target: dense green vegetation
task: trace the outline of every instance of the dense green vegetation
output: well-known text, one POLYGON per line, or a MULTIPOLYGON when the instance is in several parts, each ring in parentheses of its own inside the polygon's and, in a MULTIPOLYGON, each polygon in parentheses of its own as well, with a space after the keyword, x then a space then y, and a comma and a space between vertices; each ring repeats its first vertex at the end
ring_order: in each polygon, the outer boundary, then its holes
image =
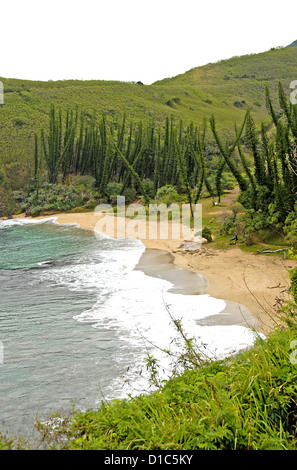
MULTIPOLYGON (((0 110, 0 215, 25 212, 29 215, 61 210, 91 210, 101 201, 115 204, 117 195, 124 194, 127 203, 139 200, 145 204, 156 201, 167 204, 189 202, 192 207, 205 196, 220 206, 224 191, 239 187, 238 199, 214 221, 210 210, 204 217, 204 236, 211 241, 211 230, 223 237, 235 236, 248 248, 257 236, 263 240, 275 238, 292 249, 290 254, 296 257, 297 243, 297 106, 291 104, 288 98, 290 82, 297 78, 296 60, 297 48, 291 47, 260 54, 236 58, 194 69, 180 76, 158 82, 150 86, 134 83, 65 81, 43 83, 4 79, 6 104, 0 110)), ((157 391, 136 398, 103 403, 100 409, 63 417, 54 433, 41 423, 37 425, 49 448, 92 449, 296 449, 297 377, 295 356, 292 345, 296 337, 297 273, 293 269, 291 277, 291 290, 293 301, 284 305, 278 327, 265 341, 259 337, 253 348, 223 361, 206 361, 194 345, 194 341, 183 336, 182 325, 177 325, 185 343, 185 353, 177 360, 185 366, 185 372, 160 385, 157 391)), ((156 384, 158 370, 152 357, 146 362, 156 384)), ((0 442, 0 448, 15 448, 18 444, 4 436, 0 442)))
MULTIPOLYGON (((164 449, 177 450, 184 449, 235 450, 296 449, 296 418, 297 378, 296 365, 290 362, 290 345, 296 336, 296 331, 283 330, 275 333, 265 342, 259 341, 254 348, 228 361, 214 362, 187 371, 181 376, 171 380, 159 391, 146 396, 141 396, 135 399, 116 401, 102 405, 99 411, 90 410, 84 414, 78 413, 67 423, 67 427, 60 429, 61 435, 64 431, 68 439, 64 447, 74 449, 164 449)), ((56 445, 53 439, 49 445, 56 445)), ((57 442, 61 436, 57 433, 57 442)))
POLYGON ((31 184, 13 194, 18 212, 25 211, 30 215, 36 215, 45 210, 69 210, 83 204, 88 208, 100 201, 116 202, 116 195, 125 195, 127 204, 140 196, 147 206, 150 202, 188 202, 193 211, 201 196, 206 193, 219 203, 224 189, 238 185, 240 192, 237 203, 226 216, 219 231, 234 234, 248 245, 252 244, 253 234, 268 229, 283 235, 290 244, 295 245, 296 223, 296 211, 297 163, 296 159, 297 137, 297 106, 291 104, 279 81, 277 103, 282 112, 276 111, 276 104, 272 102, 269 87, 265 89, 266 104, 274 127, 267 128, 263 122, 258 130, 251 111, 248 107, 241 125, 234 128, 234 135, 224 139, 218 131, 216 118, 212 115, 208 123, 214 140, 207 140, 206 132, 208 124, 205 119, 200 128, 191 123, 185 126, 182 120, 176 123, 172 117, 166 119, 163 125, 158 125, 152 120, 127 123, 125 114, 119 123, 108 122, 105 114, 87 119, 85 115, 69 109, 63 114, 52 105, 47 129, 41 128, 39 135, 35 133, 34 160, 34 173, 31 184), (94 179, 84 196, 74 184, 83 176, 94 179))

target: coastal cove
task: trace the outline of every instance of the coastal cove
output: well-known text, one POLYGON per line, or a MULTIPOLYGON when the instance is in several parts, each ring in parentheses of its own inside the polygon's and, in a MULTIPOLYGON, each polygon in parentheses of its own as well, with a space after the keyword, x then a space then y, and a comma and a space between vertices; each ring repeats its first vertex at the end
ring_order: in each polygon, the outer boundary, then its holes
MULTIPOLYGON (((166 259, 166 263, 173 264, 177 267, 204 276, 207 284, 204 288, 204 292, 215 298, 225 300, 231 308, 231 302, 237 313, 237 317, 244 313, 249 317, 243 321, 247 327, 252 317, 252 326, 264 334, 270 333, 277 326, 277 318, 272 314, 277 308, 277 300, 283 298, 288 299, 289 278, 288 274, 291 269, 297 266, 297 261, 263 254, 248 253, 235 246, 225 249, 213 248, 211 244, 203 243, 198 251, 185 250, 183 246, 184 241, 171 239, 165 240, 161 239, 151 240, 142 238, 141 241, 146 248, 148 256, 154 256, 155 250, 171 254, 166 259)), ((99 217, 90 212, 83 213, 57 213, 50 216, 60 224, 77 224, 80 228, 93 231, 97 230, 99 217)), ((40 216, 33 219, 38 220, 45 218, 40 216)), ((129 223, 130 219, 126 219, 125 224, 129 223)), ((165 263, 163 258, 161 264, 165 263)))
MULTIPOLYGON (((96 450, 104 465, 191 464, 207 451, 232 451, 297 450, 297 41, 275 7, 250 5, 244 16, 238 14, 238 5, 188 4, 186 9, 176 3, 147 4, 144 12, 136 1, 99 4, 48 5, 47 10, 30 2, 21 8, 9 7, 3 18, 3 68, 0 88, 0 450, 96 450), (260 28, 250 36, 244 33, 255 24, 260 28), (143 21, 154 28, 152 36, 145 31, 143 21), (156 76, 146 80, 145 68, 156 76), (216 23, 210 35, 209 21, 216 23), (177 64, 188 55, 188 63, 177 64)), ((281 10, 294 13, 296 7, 291 0, 281 10)))
MULTIPOLYGON (((23 431, 25 427, 32 429, 34 415, 44 419, 48 412, 70 409, 71 401, 82 410, 99 405, 101 399, 109 400, 149 392, 151 388, 144 360, 146 352, 156 357, 164 372, 164 380, 170 377, 171 363, 167 355, 160 352, 169 346, 178 351, 180 344, 172 320, 180 319, 187 335, 192 335, 207 358, 220 359, 252 346, 257 335, 264 332, 262 309, 257 310, 240 282, 244 268, 252 271, 254 283, 264 270, 270 275, 265 279, 272 287, 272 282, 284 284, 287 273, 286 263, 278 258, 268 258, 245 253, 235 247, 229 250, 216 250, 206 243, 198 251, 184 251, 182 240, 116 240, 94 231, 99 217, 89 213, 62 213, 36 218, 22 217, 4 220, 1 224, 4 253, 2 274, 1 339, 4 344, 5 359, 0 371, 2 375, 1 398, 3 429, 23 431), (25 270, 19 259, 23 255, 21 246, 35 249, 27 259, 30 263, 25 270), (23 245, 10 238, 15 231, 21 235, 23 229, 29 237, 23 245), (6 271, 5 258, 10 259, 11 270, 6 271), (47 251, 47 240, 54 245, 47 251), (20 286, 16 297, 15 286, 20 286), (38 256, 33 256, 36 246, 38 256), (31 239, 36 232, 39 237, 31 239)), ((267 289, 266 301, 273 302, 276 289, 267 289)))

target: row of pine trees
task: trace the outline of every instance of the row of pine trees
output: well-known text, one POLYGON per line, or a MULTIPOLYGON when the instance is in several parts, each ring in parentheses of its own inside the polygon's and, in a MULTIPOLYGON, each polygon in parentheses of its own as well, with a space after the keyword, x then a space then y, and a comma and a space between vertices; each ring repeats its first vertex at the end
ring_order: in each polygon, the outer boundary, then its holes
POLYGON ((199 127, 192 124, 185 126, 182 121, 176 123, 173 118, 167 118, 162 126, 151 120, 147 122, 128 123, 125 116, 120 123, 109 123, 104 114, 98 118, 80 114, 78 110, 68 110, 65 116, 52 105, 50 112, 48 130, 41 129, 40 135, 35 135, 35 180, 37 185, 45 164, 49 183, 56 183, 59 177, 64 181, 72 173, 84 175, 88 174, 94 177, 97 190, 104 197, 107 185, 112 181, 120 183, 123 191, 133 185, 148 204, 149 200, 143 181, 147 179, 152 180, 155 195, 159 188, 166 185, 176 186, 186 193, 190 204, 196 204, 204 188, 220 202, 222 191, 222 177, 224 172, 231 172, 236 180, 241 191, 241 201, 244 206, 255 211, 273 211, 279 214, 279 219, 284 221, 288 214, 294 212, 297 198, 297 106, 290 103, 281 84, 279 82, 279 105, 281 112, 275 110, 268 88, 266 88, 266 103, 274 128, 267 130, 263 123, 257 130, 251 111, 247 109, 242 124, 234 127, 233 139, 225 139, 219 135, 214 115, 199 127), (211 137, 216 146, 216 153, 220 156, 216 160, 216 169, 210 169, 207 149, 212 147, 206 138, 206 134, 211 137))
POLYGON ((289 214, 296 214, 297 190, 297 105, 291 103, 285 93, 282 85, 279 81, 278 92, 280 113, 273 105, 268 87, 266 87, 266 105, 272 120, 272 128, 269 129, 269 134, 263 123, 257 130, 250 109, 246 112, 242 126, 239 130, 235 127, 235 136, 232 145, 224 144, 218 134, 214 117, 210 121, 211 129, 222 158, 222 165, 227 165, 236 179, 241 192, 240 201, 244 207, 258 213, 266 214, 268 216, 274 214, 275 221, 284 223, 289 214), (240 170, 234 163, 233 155, 236 148, 241 162, 240 170), (244 147, 241 141, 240 136, 244 136, 244 147))
POLYGON ((84 175, 89 174, 95 178, 95 186, 103 197, 108 183, 114 181, 122 184, 122 191, 134 184, 138 192, 146 197, 143 180, 148 179, 154 182, 154 192, 164 185, 176 185, 182 187, 187 193, 191 201, 198 201, 204 183, 209 187, 204 155, 205 139, 205 123, 201 131, 192 124, 184 128, 182 121, 176 124, 172 118, 166 118, 164 126, 156 125, 154 121, 135 123, 127 123, 125 115, 120 123, 108 123, 104 114, 99 120, 87 118, 72 110, 68 110, 63 120, 61 109, 57 111, 53 105, 50 111, 48 132, 41 129, 40 136, 35 135, 35 180, 40 179, 40 174, 45 163, 49 183, 55 184, 60 176, 65 181, 68 175, 72 173, 84 175))

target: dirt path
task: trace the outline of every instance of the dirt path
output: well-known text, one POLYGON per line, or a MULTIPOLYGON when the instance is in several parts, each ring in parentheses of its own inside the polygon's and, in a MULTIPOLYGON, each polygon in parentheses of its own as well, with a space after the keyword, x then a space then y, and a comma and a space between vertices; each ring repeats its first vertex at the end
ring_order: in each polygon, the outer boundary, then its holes
POLYGON ((229 204, 235 199, 238 197, 240 192, 239 187, 235 187, 233 190, 232 189, 228 195, 227 195, 221 200, 222 204, 228 205, 229 204))

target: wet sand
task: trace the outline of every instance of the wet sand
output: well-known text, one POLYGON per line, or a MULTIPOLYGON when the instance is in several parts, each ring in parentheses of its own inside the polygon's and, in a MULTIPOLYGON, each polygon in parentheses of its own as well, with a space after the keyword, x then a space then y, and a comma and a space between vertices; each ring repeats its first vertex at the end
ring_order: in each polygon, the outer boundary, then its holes
POLYGON ((173 287, 169 289, 169 292, 187 295, 207 294, 208 280, 204 275, 177 266, 174 262, 174 256, 170 253, 164 250, 150 249, 147 248, 134 269, 143 271, 146 275, 165 280, 173 284, 173 287))
MULTIPOLYGON (((168 292, 186 295, 209 295, 209 282, 206 276, 200 273, 186 269, 175 264, 175 257, 169 251, 147 248, 146 249, 135 268, 136 270, 140 270, 147 275, 169 281, 174 286, 168 290, 168 292)), ((258 318, 254 317, 246 306, 239 303, 223 299, 226 305, 224 310, 218 314, 209 316, 196 322, 201 326, 222 325, 238 325, 253 328, 257 330, 261 330, 261 323, 258 318)))

